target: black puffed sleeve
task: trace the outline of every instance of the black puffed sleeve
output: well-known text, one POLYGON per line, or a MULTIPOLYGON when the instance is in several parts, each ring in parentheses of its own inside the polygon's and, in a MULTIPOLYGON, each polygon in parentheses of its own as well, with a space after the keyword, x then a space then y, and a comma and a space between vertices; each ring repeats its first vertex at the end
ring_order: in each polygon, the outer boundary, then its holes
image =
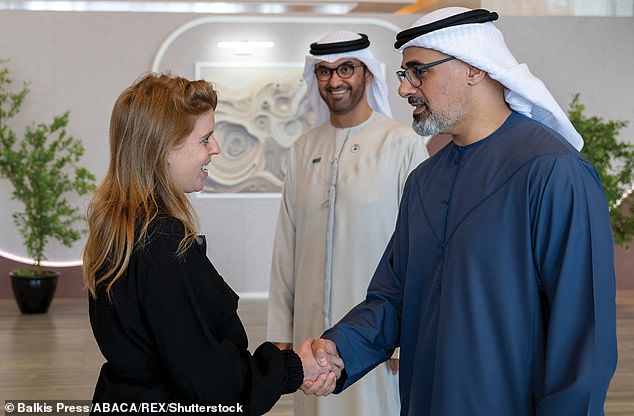
POLYGON ((253 414, 263 414, 269 411, 281 395, 295 392, 303 382, 303 371, 300 357, 292 350, 280 350, 273 343, 265 342, 258 347, 249 361, 252 367, 250 373, 251 378, 250 382, 251 386, 249 398, 250 410, 253 414))

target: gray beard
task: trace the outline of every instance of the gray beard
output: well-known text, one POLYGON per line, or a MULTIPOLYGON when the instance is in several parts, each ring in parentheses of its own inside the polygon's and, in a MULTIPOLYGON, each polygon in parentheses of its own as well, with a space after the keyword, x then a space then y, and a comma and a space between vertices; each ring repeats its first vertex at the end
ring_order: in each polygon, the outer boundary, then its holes
POLYGON ((447 117, 433 113, 430 113, 428 117, 426 118, 416 115, 413 120, 412 127, 414 131, 418 134, 422 136, 431 136, 439 134, 446 130, 453 122, 447 117))

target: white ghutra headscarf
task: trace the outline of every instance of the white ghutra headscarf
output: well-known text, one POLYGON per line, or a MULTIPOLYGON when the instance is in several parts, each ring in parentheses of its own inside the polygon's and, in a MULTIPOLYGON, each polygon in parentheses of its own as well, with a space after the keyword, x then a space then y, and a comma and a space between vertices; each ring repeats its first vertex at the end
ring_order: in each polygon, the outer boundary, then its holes
POLYGON ((303 77, 306 83, 308 101, 315 114, 315 126, 319 126, 329 120, 329 109, 320 97, 317 85, 317 80, 314 73, 315 65, 320 62, 326 62, 331 63, 343 58, 352 58, 361 61, 373 75, 372 83, 365 89, 369 107, 391 118, 391 110, 388 100, 388 88, 379 63, 374 56, 369 48, 370 42, 365 35, 347 31, 336 31, 328 34, 317 42, 311 45, 311 53, 306 56, 303 77))
POLYGON ((583 146, 583 140, 559 105, 541 80, 531 74, 526 64, 519 64, 506 45, 502 34, 491 21, 498 19, 497 13, 481 9, 473 10, 461 7, 449 7, 434 11, 417 20, 411 27, 398 34, 395 48, 402 53, 405 48, 412 46, 436 50, 455 57, 471 65, 487 72, 491 78, 501 83, 505 88, 505 99, 511 109, 534 119, 558 132, 579 151, 583 146))

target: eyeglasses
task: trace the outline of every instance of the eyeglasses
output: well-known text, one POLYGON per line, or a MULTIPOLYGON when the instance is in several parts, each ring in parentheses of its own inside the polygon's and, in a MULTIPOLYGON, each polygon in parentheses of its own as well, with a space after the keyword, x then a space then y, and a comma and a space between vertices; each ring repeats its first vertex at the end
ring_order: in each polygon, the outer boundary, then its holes
POLYGON ((446 62, 456 59, 455 57, 449 57, 444 59, 436 61, 426 64, 422 64, 410 67, 404 70, 396 71, 396 74, 399 81, 399 84, 403 82, 403 79, 407 79, 412 86, 416 88, 422 86, 422 76, 424 71, 432 67, 440 64, 446 62))
POLYGON ((343 79, 347 79, 351 77, 354 73, 354 69, 357 67, 361 67, 365 68, 364 64, 343 63, 335 68, 330 68, 323 66, 319 66, 315 68, 314 72, 316 76, 319 81, 327 81, 331 79, 333 72, 336 72, 339 78, 343 79))

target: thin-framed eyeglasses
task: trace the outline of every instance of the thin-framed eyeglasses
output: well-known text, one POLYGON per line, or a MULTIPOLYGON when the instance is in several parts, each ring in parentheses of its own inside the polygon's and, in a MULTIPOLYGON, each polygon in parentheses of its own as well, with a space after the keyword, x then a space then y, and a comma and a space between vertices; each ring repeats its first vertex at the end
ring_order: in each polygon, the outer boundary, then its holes
POLYGON ((331 79, 333 72, 336 72, 339 78, 344 79, 351 78, 354 73, 355 67, 361 67, 365 68, 365 64, 357 64, 346 62, 341 64, 335 68, 330 68, 323 66, 317 66, 314 71, 315 75, 319 81, 327 81, 331 79))
POLYGON ((421 64, 410 67, 404 70, 395 71, 400 85, 403 81, 403 79, 407 79, 407 80, 412 86, 416 88, 422 86, 422 76, 424 71, 432 67, 440 64, 446 62, 456 59, 455 57, 449 57, 444 59, 425 64, 421 64))

